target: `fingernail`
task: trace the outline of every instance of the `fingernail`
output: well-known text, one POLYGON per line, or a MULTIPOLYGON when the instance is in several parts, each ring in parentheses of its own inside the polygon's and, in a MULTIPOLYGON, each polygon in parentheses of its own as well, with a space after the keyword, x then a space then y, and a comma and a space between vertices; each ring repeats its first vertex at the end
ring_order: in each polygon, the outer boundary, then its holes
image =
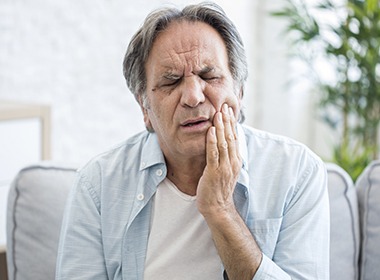
POLYGON ((217 118, 219 122, 220 121, 221 123, 222 119, 222 115, 219 111, 217 114, 217 118))
POLYGON ((210 131, 211 136, 215 136, 216 135, 215 128, 216 127, 212 127, 211 126, 210 131))
POLYGON ((226 103, 224 105, 223 103, 222 109, 223 113, 228 114, 228 107, 226 103))
POLYGON ((229 112, 230 116, 234 116, 234 112, 232 108, 233 107, 229 107, 229 112))

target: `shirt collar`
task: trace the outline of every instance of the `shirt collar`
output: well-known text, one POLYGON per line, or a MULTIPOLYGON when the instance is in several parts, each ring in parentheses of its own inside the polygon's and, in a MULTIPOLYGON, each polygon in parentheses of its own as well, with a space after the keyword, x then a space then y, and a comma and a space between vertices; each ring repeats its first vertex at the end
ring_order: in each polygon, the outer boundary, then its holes
MULTIPOLYGON (((151 133, 147 132, 147 141, 142 149, 142 153, 140 165, 140 171, 155 165, 158 164, 165 164, 164 156, 159 145, 158 139, 156 133, 151 133)), ((237 126, 237 131, 240 155, 242 159, 242 168, 237 182, 247 187, 249 182, 248 179, 248 155, 246 139, 243 127, 240 123, 237 126)))
POLYGON ((156 133, 152 133, 146 132, 147 134, 147 139, 142 149, 142 153, 140 165, 140 171, 155 165, 158 164, 165 164, 165 161, 164 156, 160 147, 156 133))

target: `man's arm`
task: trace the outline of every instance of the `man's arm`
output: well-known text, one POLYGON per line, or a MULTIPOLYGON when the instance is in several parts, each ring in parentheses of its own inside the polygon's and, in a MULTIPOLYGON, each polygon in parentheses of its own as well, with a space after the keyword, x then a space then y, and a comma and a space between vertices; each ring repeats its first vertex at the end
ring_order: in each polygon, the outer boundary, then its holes
POLYGON ((207 138, 207 165, 198 186, 197 197, 199 211, 203 214, 211 231, 216 247, 230 279, 329 279, 329 211, 325 169, 322 162, 306 156, 305 162, 301 162, 302 172, 299 176, 291 201, 287 204, 282 217, 282 222, 273 257, 269 258, 262 253, 257 243, 241 217, 236 211, 233 200, 233 193, 241 163, 239 156, 235 130, 235 120, 233 115, 228 115, 224 112, 218 112, 214 122, 215 127, 210 129, 207 138), (218 120, 218 115, 223 117, 218 120))
POLYGON ((262 258, 262 254, 252 235, 236 210, 231 212, 221 213, 215 213, 216 217, 209 216, 205 217, 212 234, 214 242, 223 263, 229 279, 246 279, 252 280, 260 265, 262 258))
POLYGON ((60 241, 58 251, 56 275, 56 279, 108 279, 106 271, 102 243, 100 223, 100 211, 99 202, 95 196, 95 192, 87 179, 82 176, 78 176, 77 182, 71 191, 68 200, 62 225, 60 241))
POLYGON ((214 242, 225 268, 229 279, 252 279, 255 273, 259 267, 262 259, 262 253, 249 230, 235 208, 233 198, 233 194, 242 163, 238 149, 237 135, 235 130, 236 122, 232 110, 224 104, 221 112, 216 113, 214 123, 215 127, 210 128, 207 137, 207 165, 198 185, 197 196, 198 209, 205 218, 213 237, 214 242))

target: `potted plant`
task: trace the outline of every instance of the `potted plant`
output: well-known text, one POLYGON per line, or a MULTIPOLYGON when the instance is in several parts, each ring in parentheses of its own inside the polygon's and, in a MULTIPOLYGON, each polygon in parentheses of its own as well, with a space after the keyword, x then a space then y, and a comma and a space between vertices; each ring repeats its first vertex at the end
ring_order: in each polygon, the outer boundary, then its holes
POLYGON ((308 75, 316 92, 320 93, 319 100, 319 108, 324 121, 339 134, 338 140, 334 148, 332 160, 346 170, 355 180, 369 162, 378 157, 379 149, 378 131, 380 120, 380 2, 376 0, 347 0, 342 4, 337 4, 330 0, 320 0, 317 5, 312 6, 301 0, 285 0, 284 7, 280 10, 272 13, 273 16, 280 17, 288 21, 284 33, 290 37, 292 54, 307 65, 308 75), (316 65, 325 60, 325 64, 333 74, 333 78, 328 80, 321 78, 322 74, 316 65))

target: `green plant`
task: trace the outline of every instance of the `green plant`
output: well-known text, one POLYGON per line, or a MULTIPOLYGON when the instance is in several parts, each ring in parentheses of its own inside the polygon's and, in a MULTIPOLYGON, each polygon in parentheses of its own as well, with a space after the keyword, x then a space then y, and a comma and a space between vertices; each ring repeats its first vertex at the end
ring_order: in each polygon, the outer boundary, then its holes
POLYGON ((297 0, 285 0, 285 6, 271 15, 287 19, 286 33, 291 39, 291 48, 294 56, 302 60, 307 65, 310 72, 308 76, 315 87, 317 92, 321 93, 319 106, 324 121, 340 134, 339 140, 334 149, 332 160, 347 170, 355 180, 367 164, 372 160, 377 158, 379 151, 378 129, 380 120, 380 0, 347 0, 342 4, 337 4, 330 0, 321 0, 315 6, 306 5, 307 1, 297 0), (332 78, 327 80, 322 78, 321 71, 317 69, 317 65, 321 60, 326 62, 333 74, 332 78))

